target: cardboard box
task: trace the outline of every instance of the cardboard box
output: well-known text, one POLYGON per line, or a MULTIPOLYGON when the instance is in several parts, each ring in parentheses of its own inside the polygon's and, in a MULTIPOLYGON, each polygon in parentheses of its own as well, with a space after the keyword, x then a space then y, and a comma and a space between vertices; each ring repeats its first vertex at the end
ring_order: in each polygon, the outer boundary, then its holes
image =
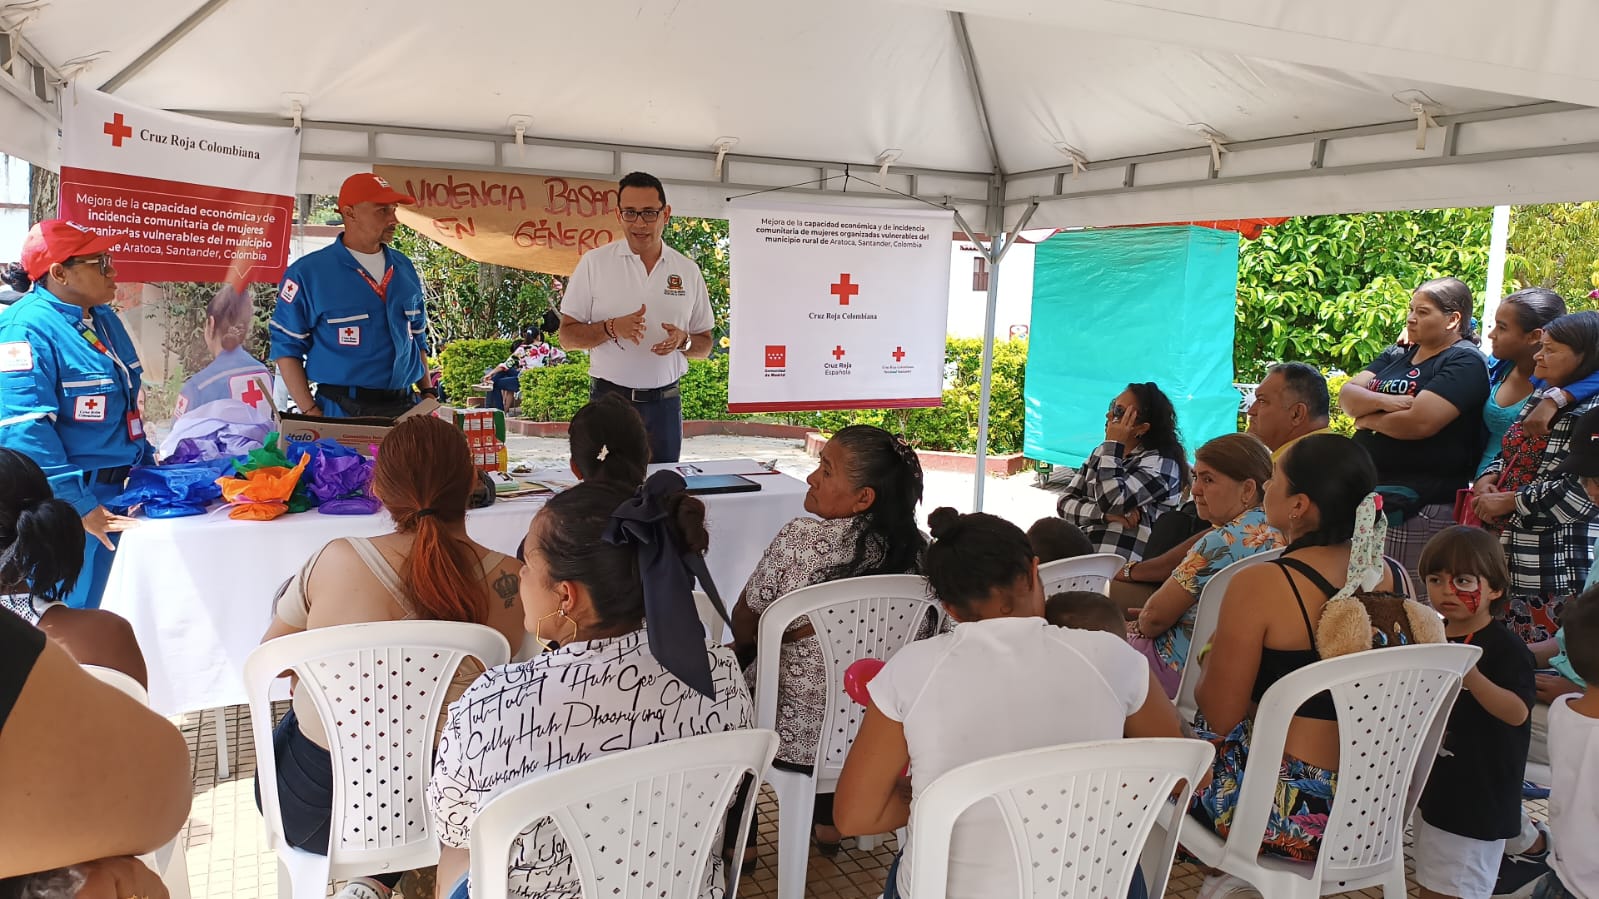
POLYGON ((384 438, 397 422, 414 416, 433 414, 453 423, 454 410, 440 405, 436 400, 425 398, 400 418, 391 421, 381 418, 326 418, 283 413, 278 416, 277 429, 284 440, 313 441, 320 439, 333 439, 338 443, 368 456, 373 455, 373 448, 379 446, 384 438))

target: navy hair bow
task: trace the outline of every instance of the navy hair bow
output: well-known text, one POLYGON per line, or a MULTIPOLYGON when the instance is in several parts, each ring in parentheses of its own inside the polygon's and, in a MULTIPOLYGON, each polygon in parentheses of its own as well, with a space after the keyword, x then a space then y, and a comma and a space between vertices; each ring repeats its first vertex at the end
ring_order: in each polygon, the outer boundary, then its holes
POLYGON ((665 470, 652 474, 633 496, 615 509, 601 537, 613 545, 631 544, 637 547, 639 568, 643 586, 646 626, 650 650, 667 670, 704 696, 716 697, 701 623, 691 594, 696 577, 713 601, 724 620, 728 618, 702 555, 682 550, 673 538, 663 498, 684 491, 687 482, 676 472, 665 470))

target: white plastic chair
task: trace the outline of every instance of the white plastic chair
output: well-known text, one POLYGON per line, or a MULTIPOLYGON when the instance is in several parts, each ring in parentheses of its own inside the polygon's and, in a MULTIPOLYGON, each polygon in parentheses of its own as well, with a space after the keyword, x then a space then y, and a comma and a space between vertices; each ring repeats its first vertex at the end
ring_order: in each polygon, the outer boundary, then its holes
POLYGON ((767 777, 778 798, 778 899, 803 899, 816 793, 833 791, 865 712, 843 689, 843 671, 858 658, 889 659, 916 636, 931 611, 942 617, 942 610, 928 595, 924 577, 904 574, 850 578, 814 585, 791 592, 772 603, 760 615, 757 646, 756 726, 776 730, 781 638, 785 629, 797 618, 808 618, 820 646, 828 687, 812 774, 772 768, 767 777))
POLYGON ((1166 833, 1156 846, 1145 843, 1174 789, 1180 807, 1186 808, 1194 787, 1211 766, 1215 749, 1207 742, 1185 739, 1135 739, 1077 743, 1012 753, 963 765, 945 773, 919 794, 912 810, 911 832, 914 836, 910 895, 920 899, 945 899, 953 827, 963 812, 991 798, 999 810, 1011 840, 1020 898, 1096 899, 1127 896, 1136 865, 1142 860, 1148 895, 1161 898, 1176 848, 1175 834, 1166 833))
POLYGON ((1481 647, 1452 644, 1424 644, 1363 651, 1311 664, 1284 677, 1268 689, 1255 714, 1250 755, 1227 840, 1179 810, 1181 844, 1204 864, 1243 879, 1271 899, 1305 899, 1381 886, 1387 899, 1407 897, 1403 849, 1405 830, 1437 753, 1461 680, 1481 655, 1481 647), (1261 854, 1260 849, 1275 795, 1289 722, 1304 700, 1330 690, 1337 710, 1340 747, 1338 783, 1318 856, 1312 863, 1261 854))
MULTIPOLYGON (((707 865, 721 853, 721 824, 747 775, 757 787, 775 755, 779 736, 772 730, 742 730, 678 739, 610 754, 515 785, 484 804, 471 828, 469 883, 473 899, 508 899, 512 860, 524 857, 520 837, 544 819, 553 821, 571 855, 574 872, 584 896, 649 896, 664 899, 697 899, 707 878, 707 865)), ((756 803, 748 801, 738 823, 738 846, 744 845, 756 803)), ((728 865, 727 897, 737 896, 739 865, 728 865)))
MULTIPOLYGON (((158 874, 166 887, 171 899, 187 899, 190 895, 185 847, 181 843, 181 834, 161 848, 144 857, 150 868, 158 874)), ((83 670, 100 681, 119 690, 142 705, 148 705, 148 692, 134 677, 115 669, 93 665, 82 665, 83 670)))
POLYGON ((725 623, 716 608, 716 604, 704 590, 694 590, 693 595, 698 615, 705 628, 707 636, 712 642, 719 644, 724 643, 725 623))
POLYGON ((1274 549, 1261 552, 1227 565, 1207 581, 1197 602, 1196 618, 1190 641, 1190 649, 1182 671, 1180 683, 1175 702, 1181 721, 1188 724, 1193 722, 1198 707, 1194 696, 1201 668, 1197 660, 1201 650, 1212 638, 1218 621, 1220 608, 1231 580, 1245 566, 1275 559, 1281 555, 1283 549, 1274 549))
POLYGON ((489 668, 506 663, 511 653, 504 637, 492 628, 469 623, 407 620, 320 628, 267 641, 246 659, 244 675, 249 700, 264 823, 280 863, 279 895, 285 899, 324 899, 330 881, 436 865, 440 847, 424 795, 434 760, 436 723, 443 710, 447 688, 461 662, 473 656, 489 668), (292 848, 284 839, 277 789, 270 690, 274 681, 287 669, 298 677, 297 691, 310 697, 328 735, 333 771, 333 795, 328 856, 292 848))
POLYGON ((1116 553, 1097 553, 1056 560, 1039 565, 1039 574, 1046 598, 1062 591, 1083 590, 1108 594, 1109 583, 1126 563, 1126 559, 1116 553))

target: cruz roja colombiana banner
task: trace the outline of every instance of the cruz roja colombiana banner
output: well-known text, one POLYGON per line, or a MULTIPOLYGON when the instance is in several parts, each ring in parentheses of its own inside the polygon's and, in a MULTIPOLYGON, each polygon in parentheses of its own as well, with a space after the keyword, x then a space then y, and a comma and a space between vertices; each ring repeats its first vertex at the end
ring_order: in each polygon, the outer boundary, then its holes
POLYGON ((729 411, 737 413, 827 409, 928 407, 941 405, 953 213, 937 210, 773 204, 755 201, 733 203, 730 213, 731 267, 731 307, 729 411))
POLYGON ((238 125, 148 108, 75 84, 63 99, 61 216, 102 233, 120 233, 127 238, 113 250, 119 280, 127 282, 178 281, 277 282, 286 266, 301 136, 293 128, 238 125))

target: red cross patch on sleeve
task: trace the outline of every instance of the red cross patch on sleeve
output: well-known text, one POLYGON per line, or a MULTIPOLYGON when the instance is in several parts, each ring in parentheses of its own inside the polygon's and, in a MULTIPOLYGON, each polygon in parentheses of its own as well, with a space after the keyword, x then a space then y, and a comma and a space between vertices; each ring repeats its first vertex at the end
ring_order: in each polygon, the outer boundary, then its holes
POLYGON ((280 290, 279 298, 285 302, 292 304, 299 290, 299 286, 295 281, 286 279, 283 283, 280 290))
POLYGON ((0 372, 18 372, 31 371, 34 366, 32 347, 25 341, 12 342, 0 343, 0 372))

